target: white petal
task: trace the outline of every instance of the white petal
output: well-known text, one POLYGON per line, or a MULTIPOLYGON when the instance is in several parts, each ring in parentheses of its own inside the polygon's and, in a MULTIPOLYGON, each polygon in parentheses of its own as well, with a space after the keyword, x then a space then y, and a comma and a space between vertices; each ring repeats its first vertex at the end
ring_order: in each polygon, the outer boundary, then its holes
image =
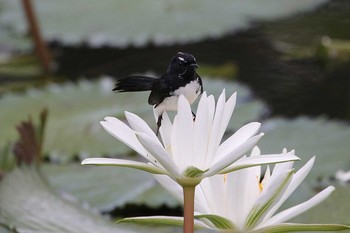
POLYGON ((211 179, 203 179, 199 185, 198 185, 203 191, 204 197, 207 204, 207 206, 205 205, 203 206, 209 209, 206 213, 211 214, 218 214, 224 217, 226 217, 227 212, 225 207, 227 207, 227 201, 225 196, 220 196, 220 199, 218 199, 218 193, 225 195, 224 175, 218 175, 214 176, 209 178, 211 179))
POLYGON ((227 101, 226 103, 225 103, 223 116, 221 121, 220 128, 218 134, 218 139, 219 139, 218 143, 220 143, 223 136, 225 132, 232 115, 236 104, 236 93, 235 93, 231 95, 231 96, 227 101))
MULTIPOLYGON (((273 180, 272 179, 268 189, 264 187, 264 188, 259 199, 257 203, 259 205, 263 205, 269 201, 275 194, 276 196, 276 192, 279 192, 278 196, 279 196, 278 200, 279 199, 281 198, 284 192, 288 186, 283 182, 286 182, 286 178, 290 176, 290 179, 288 180, 288 184, 290 183, 292 176, 293 170, 287 170, 283 172, 279 174, 280 175, 273 180), (282 188, 282 184, 284 186, 282 192, 280 189, 282 188)), ((276 202, 277 200, 273 201, 276 202)), ((272 205, 271 203, 270 206, 272 205)))
POLYGON ((152 130, 143 119, 138 116, 134 114, 129 112, 125 112, 125 115, 128 122, 130 126, 134 131, 144 133, 148 135, 154 139, 158 140, 157 136, 155 134, 152 130))
MULTIPOLYGON (((256 158, 260 156, 261 154, 260 150, 258 146, 254 146, 250 154, 250 158, 256 158)), ((256 173, 255 175, 260 182, 261 178, 261 166, 254 166, 250 169, 254 169, 256 173)), ((243 159, 245 159, 245 157, 240 158, 243 159)), ((236 161, 238 162, 241 160, 236 161)))
POLYGON ((208 213, 206 214, 210 214, 214 213, 211 209, 208 203, 211 202, 208 200, 208 196, 207 194, 208 192, 203 185, 207 179, 205 179, 200 183, 201 184, 196 186, 195 195, 195 211, 197 211, 203 214, 208 213))
POLYGON ((215 109, 215 99, 213 95, 209 95, 208 98, 208 113, 210 121, 210 125, 212 125, 214 119, 215 109))
MULTIPOLYGON (((279 202, 268 212, 264 219, 266 220, 270 218, 282 205, 302 182, 310 172, 315 160, 315 156, 314 156, 300 169, 294 174, 292 179, 290 183, 279 202)), ((287 154, 280 157, 292 156, 294 155, 287 155, 287 154)))
POLYGON ((250 157, 254 157, 262 155, 261 154, 260 148, 257 146, 255 146, 252 150, 250 156, 250 157))
POLYGON ((173 122, 173 126, 171 134, 171 155, 172 159, 177 166, 178 167, 180 168, 185 166, 183 158, 181 157, 178 142, 179 144, 177 136, 178 126, 179 123, 177 115, 174 118, 173 122))
POLYGON ((141 144, 137 138, 133 130, 130 128, 123 122, 116 118, 112 117, 107 117, 106 116, 105 121, 101 121, 100 123, 106 131, 119 140, 130 147, 131 148, 144 157, 148 159, 147 156, 147 151, 141 144))
POLYGON ((231 173, 227 175, 227 193, 228 199, 227 206, 230 219, 239 227, 243 227, 247 216, 251 210, 259 196, 260 192, 259 181, 256 176, 256 172, 254 168, 250 168, 248 169, 244 169, 231 173))
POLYGON ((276 164, 273 169, 271 177, 271 179, 275 179, 274 178, 279 176, 279 174, 285 172, 283 171, 289 170, 293 168, 293 164, 295 163, 292 162, 288 162, 286 163, 276 164))
MULTIPOLYGON (((293 162, 288 162, 275 164, 272 170, 272 172, 270 178, 270 182, 266 184, 267 185, 263 187, 266 189, 269 189, 270 187, 269 185, 274 182, 274 180, 279 178, 281 174, 284 174, 285 172, 286 171, 291 170, 293 167, 294 162, 292 161, 293 162)), ((281 154, 289 154, 294 155, 294 153, 290 153, 284 152, 281 154)))
POLYGON ((271 178, 270 180, 271 176, 270 167, 268 164, 263 178, 263 179, 261 183, 263 188, 269 187, 268 186, 269 182, 270 184, 271 178))
MULTIPOLYGON (((219 172, 222 173, 227 173, 250 167, 261 165, 272 164, 282 163, 291 161, 295 161, 300 160, 300 158, 296 156, 292 155, 288 155, 282 156, 279 154, 273 154, 269 155, 263 155, 255 157, 248 157, 235 162, 231 165, 219 172)), ((259 177, 258 173, 256 175, 259 177)))
POLYGON ((113 166, 128 167, 136 169, 141 170, 155 174, 167 174, 167 173, 164 169, 148 164, 141 162, 120 159, 106 158, 89 158, 84 160, 80 163, 83 165, 102 165, 113 166))
POLYGON ((219 145, 221 141, 221 137, 219 137, 218 133, 219 135, 220 126, 224 112, 225 102, 225 90, 223 90, 223 91, 219 98, 217 102, 216 108, 211 130, 210 135, 210 137, 207 152, 207 160, 209 161, 213 161, 216 152, 219 145))
POLYGON ((177 120, 177 133, 173 136, 177 137, 176 142, 177 140, 177 150, 178 150, 177 154, 183 162, 183 166, 179 167, 182 172, 189 166, 194 165, 190 162, 192 161, 193 143, 193 118, 191 109, 189 104, 186 98, 181 94, 178 99, 178 111, 176 116, 177 120))
POLYGON ((208 140, 206 141, 206 145, 207 145, 205 149, 206 149, 204 161, 204 168, 211 166, 212 160, 212 154, 209 154, 208 151, 208 147, 210 139, 210 134, 211 136, 213 122, 214 118, 215 110, 215 99, 213 95, 209 95, 207 101, 208 99, 208 127, 208 136, 207 134, 208 140))
POLYGON ((226 140, 219 146, 215 159, 219 159, 226 154, 230 152, 229 151, 234 149, 242 144, 248 139, 258 132, 260 128, 261 124, 257 122, 252 122, 242 127, 226 140))
POLYGON ((211 124, 209 116, 208 105, 208 99, 206 95, 206 92, 204 92, 199 102, 196 114, 196 118, 194 124, 193 147, 193 155, 192 153, 193 160, 193 164, 196 164, 199 169, 205 169, 206 167, 206 156, 207 146, 209 138, 210 132, 210 125, 208 124, 211 124))
POLYGON ((284 222, 306 211, 315 206, 327 198, 335 189, 333 186, 330 186, 325 189, 307 201, 298 205, 285 210, 274 216, 263 224, 262 225, 262 226, 266 226, 270 225, 284 222))
POLYGON ((255 204, 255 205, 247 218, 245 226, 248 228, 256 227, 261 222, 268 211, 279 201, 292 178, 293 170, 289 170, 291 171, 286 171, 280 174, 280 176, 273 180, 272 180, 268 190, 264 188, 261 194, 255 204))
POLYGON ((146 134, 142 133, 137 133, 136 135, 142 144, 153 156, 159 163, 163 168, 173 175, 174 176, 179 178, 180 174, 176 166, 170 157, 168 153, 163 147, 159 140, 154 140, 153 138, 146 134))
POLYGON ((264 134, 260 134, 250 138, 245 142, 232 150, 227 154, 226 155, 221 157, 221 159, 214 163, 204 175, 207 176, 211 176, 217 173, 221 170, 227 167, 237 160, 253 147, 255 146, 255 145, 260 139, 263 135, 264 134))
POLYGON ((171 140, 172 124, 167 113, 168 112, 164 112, 161 126, 159 130, 162 140, 165 149, 171 145, 171 140))

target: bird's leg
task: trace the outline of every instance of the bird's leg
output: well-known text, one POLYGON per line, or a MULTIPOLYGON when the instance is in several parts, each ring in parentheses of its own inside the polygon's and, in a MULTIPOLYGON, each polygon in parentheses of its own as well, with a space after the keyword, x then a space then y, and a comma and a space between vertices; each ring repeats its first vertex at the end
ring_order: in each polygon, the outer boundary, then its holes
POLYGON ((196 116, 193 112, 192 110, 193 120, 194 122, 196 118, 196 116))
POLYGON ((160 127, 161 127, 162 115, 162 114, 158 117, 157 124, 156 136, 158 136, 160 127))

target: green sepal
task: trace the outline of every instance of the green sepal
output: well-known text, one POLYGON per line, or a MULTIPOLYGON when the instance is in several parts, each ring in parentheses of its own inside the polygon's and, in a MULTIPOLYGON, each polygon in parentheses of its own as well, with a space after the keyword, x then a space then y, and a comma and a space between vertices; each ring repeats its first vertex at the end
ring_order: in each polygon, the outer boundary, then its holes
POLYGON ((201 175, 207 171, 207 170, 204 171, 197 168, 193 166, 189 167, 184 171, 184 176, 190 178, 197 178, 203 176, 201 175))
POLYGON ((201 215, 195 215, 195 219, 199 219, 200 220, 205 219, 211 222, 217 229, 221 229, 225 230, 230 229, 236 231, 233 229, 237 229, 233 222, 228 219, 217 215, 209 214, 205 214, 201 215))
MULTIPOLYGON (((150 216, 148 217, 134 217, 121 219, 116 222, 119 223, 130 223, 143 224, 162 225, 177 226, 182 227, 183 225, 183 217, 169 216, 150 216)), ((205 224, 200 221, 196 220, 195 219, 194 225, 196 229, 202 229, 206 227, 205 224)))
POLYGON ((91 161, 99 159, 100 158, 94 159, 96 158, 90 158, 82 161, 82 165, 104 166, 110 166, 125 167, 132 168, 154 174, 168 174, 162 169, 149 164, 142 162, 135 161, 120 159, 114 159, 114 161, 113 163, 101 162, 88 162, 86 161, 91 161))

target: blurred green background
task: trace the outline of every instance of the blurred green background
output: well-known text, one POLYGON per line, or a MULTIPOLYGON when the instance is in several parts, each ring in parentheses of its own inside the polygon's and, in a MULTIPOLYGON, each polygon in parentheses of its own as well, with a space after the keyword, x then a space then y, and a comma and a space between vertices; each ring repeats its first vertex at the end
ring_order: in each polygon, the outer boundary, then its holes
POLYGON ((233 0, 229 1, 191 0, 145 0, 139 1, 117 0, 58 0, 1 0, 0 5, 0 232, 182 232, 181 228, 116 224, 113 220, 124 217, 152 215, 182 215, 181 205, 157 184, 151 175, 130 169, 107 167, 82 167, 79 162, 86 157, 113 157, 139 160, 139 156, 105 132, 98 123, 106 116, 124 117, 123 111, 134 112, 155 128, 152 109, 145 101, 149 93, 116 94, 111 91, 116 79, 135 74, 161 75, 166 69, 171 57, 179 51, 193 53, 200 66, 198 73, 203 77, 204 89, 217 98, 224 87, 228 93, 238 92, 237 105, 226 136, 230 135, 245 123, 252 121, 262 122, 263 138, 258 144, 263 153, 280 153, 283 148, 294 149, 302 160, 294 165, 298 168, 316 154, 316 164, 308 177, 281 209, 302 202, 329 185, 336 185, 336 190, 325 202, 291 221, 309 223, 337 223, 350 224, 350 175, 346 175, 350 168, 350 0, 233 0), (34 26, 24 12, 32 4, 43 42, 38 44, 30 30, 34 26), (17 126, 27 120, 26 126, 22 126, 22 140, 17 126), (44 108, 48 113, 45 121, 39 119, 44 108), (36 127, 30 131, 29 118, 36 127))

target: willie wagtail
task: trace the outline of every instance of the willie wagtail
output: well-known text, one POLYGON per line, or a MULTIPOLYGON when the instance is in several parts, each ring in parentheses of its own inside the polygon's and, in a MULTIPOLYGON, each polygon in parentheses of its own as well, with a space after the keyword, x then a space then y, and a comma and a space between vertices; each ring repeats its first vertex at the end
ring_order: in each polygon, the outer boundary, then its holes
POLYGON ((158 118, 156 135, 158 135, 159 129, 161 125, 162 117, 163 112, 168 110, 177 111, 177 103, 179 95, 185 96, 191 105, 203 91, 203 87, 201 78, 196 72, 198 65, 194 56, 188 53, 178 52, 171 60, 166 72, 159 78, 143 76, 131 76, 118 80, 113 90, 117 92, 128 92, 151 91, 147 102, 154 107, 158 118))

